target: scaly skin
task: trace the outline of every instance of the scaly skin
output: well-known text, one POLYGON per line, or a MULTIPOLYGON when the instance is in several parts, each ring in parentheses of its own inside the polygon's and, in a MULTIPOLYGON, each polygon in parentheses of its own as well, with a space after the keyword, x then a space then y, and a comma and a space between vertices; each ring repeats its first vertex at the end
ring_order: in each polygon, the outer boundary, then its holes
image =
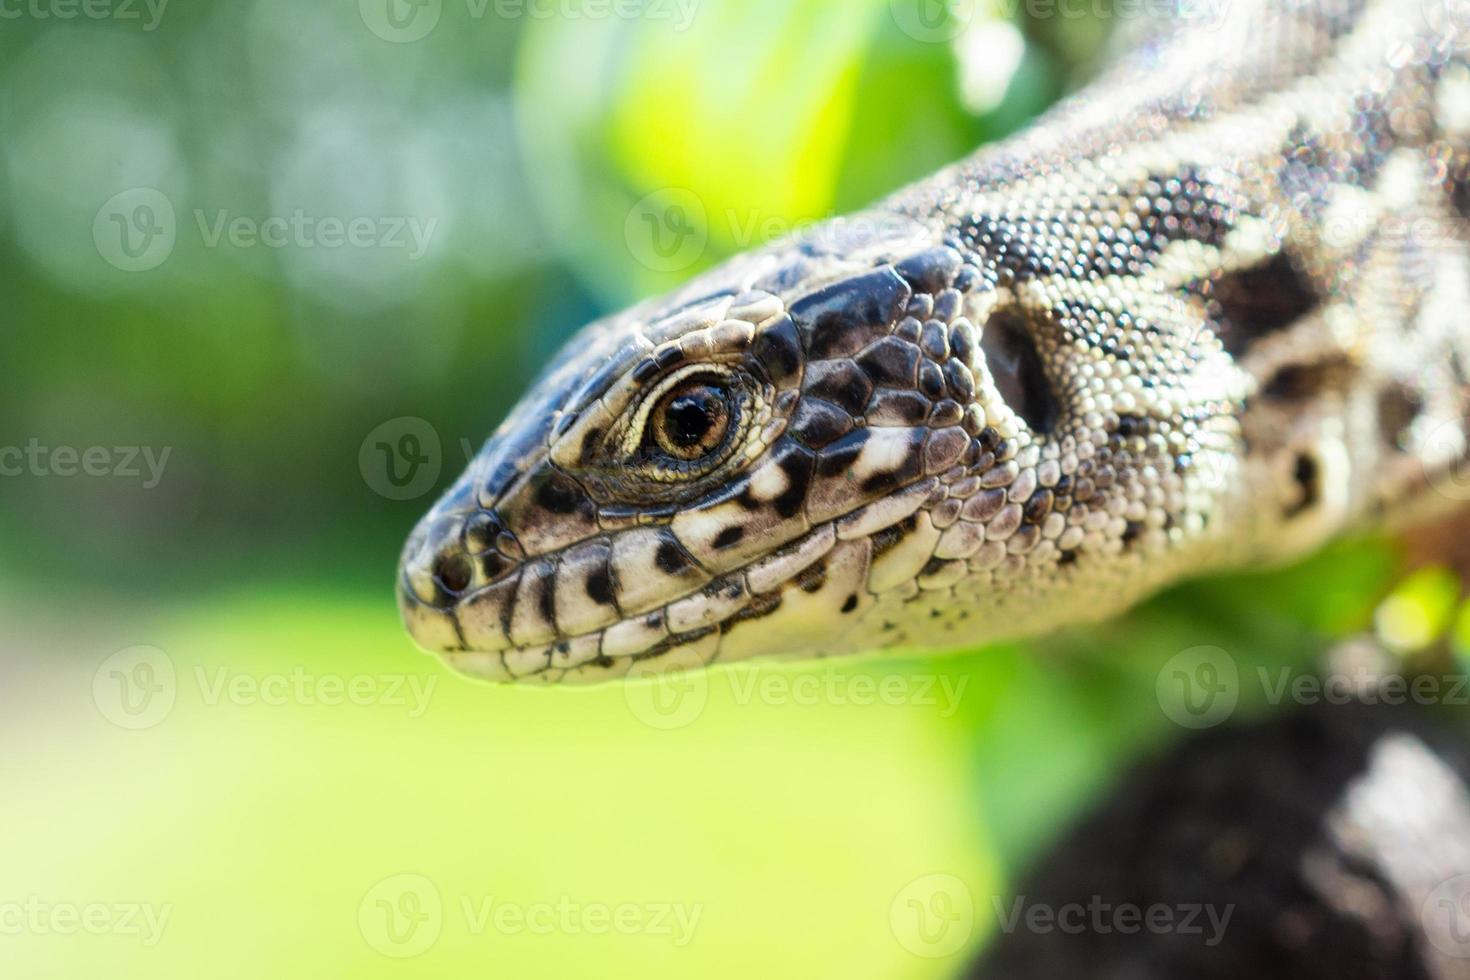
POLYGON ((406 545, 400 577, 401 607, 414 638, 465 672, 497 680, 600 681, 640 668, 687 667, 764 655, 818 656, 887 648, 959 648, 1112 615, 1183 576, 1300 556, 1341 533, 1432 512, 1464 468, 1470 361, 1470 68, 1435 0, 1236 2, 1222 25, 1170 24, 1120 67, 1021 134, 896 195, 871 211, 730 261, 671 295, 588 327, 555 362, 406 545))

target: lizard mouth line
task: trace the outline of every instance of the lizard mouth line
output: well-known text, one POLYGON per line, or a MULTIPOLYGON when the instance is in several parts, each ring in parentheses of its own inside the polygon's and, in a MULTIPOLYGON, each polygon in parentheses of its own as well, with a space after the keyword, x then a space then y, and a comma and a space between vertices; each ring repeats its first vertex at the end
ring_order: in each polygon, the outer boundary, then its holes
MULTIPOLYGON (((636 664, 668 657, 673 664, 692 657, 705 666, 719 658, 721 636, 735 625, 770 614, 780 607, 785 593, 792 588, 814 589, 821 586, 826 571, 816 564, 837 544, 836 526, 828 522, 796 540, 776 554, 748 568, 728 574, 663 605, 602 628, 540 644, 514 645, 498 650, 450 649, 441 654, 457 671, 491 680, 561 682, 578 672, 598 681, 622 676, 636 664)), ((453 619, 457 635, 464 641, 458 612, 488 590, 468 594, 443 613, 453 619)))
POLYGON ((939 485, 930 477, 900 493, 818 526, 755 563, 673 597, 661 605, 600 628, 539 643, 507 644, 493 649, 471 649, 461 615, 485 590, 467 595, 453 606, 433 611, 452 622, 457 643, 441 646, 441 655, 459 672, 492 681, 597 682, 625 676, 636 664, 647 664, 651 671, 682 666, 706 666, 720 659, 746 659, 768 630, 801 629, 814 621, 827 623, 811 641, 826 646, 852 630, 875 599, 867 588, 872 536, 903 523, 939 485), (755 623, 780 611, 787 606, 793 615, 780 626, 755 623), (736 632, 737 645, 733 650, 727 640, 742 624, 750 624, 754 635, 736 632), (824 608, 819 617, 809 615, 813 604, 824 608), (838 619, 839 614, 854 614, 852 619, 838 619))

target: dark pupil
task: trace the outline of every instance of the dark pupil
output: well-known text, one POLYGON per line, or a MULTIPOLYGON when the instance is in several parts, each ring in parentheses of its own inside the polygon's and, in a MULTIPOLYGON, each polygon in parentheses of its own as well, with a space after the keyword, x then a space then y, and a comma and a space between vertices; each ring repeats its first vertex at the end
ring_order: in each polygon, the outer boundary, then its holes
POLYGON ((717 395, 711 388, 701 387, 676 397, 669 403, 666 413, 666 431, 671 442, 682 448, 697 446, 706 438, 717 423, 722 407, 717 395))

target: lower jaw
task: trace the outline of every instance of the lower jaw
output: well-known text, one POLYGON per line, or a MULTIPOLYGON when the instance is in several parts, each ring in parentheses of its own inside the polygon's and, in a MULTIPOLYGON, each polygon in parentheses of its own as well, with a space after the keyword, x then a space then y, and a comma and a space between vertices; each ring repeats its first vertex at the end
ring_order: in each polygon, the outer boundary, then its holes
POLYGON ((867 539, 838 542, 822 556, 821 575, 796 574, 773 589, 719 610, 717 615, 698 618, 685 630, 674 632, 667 627, 668 608, 585 635, 536 646, 489 652, 455 650, 441 654, 452 668, 467 675, 500 683, 588 684, 728 663, 766 656, 811 656, 848 648, 848 638, 874 600, 866 590, 871 551, 867 539))

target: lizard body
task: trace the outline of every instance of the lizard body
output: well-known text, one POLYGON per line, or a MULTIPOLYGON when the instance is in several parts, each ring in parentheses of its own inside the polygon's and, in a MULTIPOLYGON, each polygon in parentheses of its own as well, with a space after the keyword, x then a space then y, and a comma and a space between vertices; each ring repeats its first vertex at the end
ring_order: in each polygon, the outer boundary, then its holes
POLYGON ((559 357, 407 543, 399 579, 402 614, 415 638, 465 672, 498 680, 583 681, 774 654, 816 656, 885 648, 955 648, 1109 616, 1186 575, 1300 557, 1345 531, 1412 520, 1460 500, 1470 441, 1470 22, 1454 24, 1455 0, 1241 0, 1215 25, 1178 20, 1031 128, 854 216, 731 260, 676 292, 590 326, 559 357))

